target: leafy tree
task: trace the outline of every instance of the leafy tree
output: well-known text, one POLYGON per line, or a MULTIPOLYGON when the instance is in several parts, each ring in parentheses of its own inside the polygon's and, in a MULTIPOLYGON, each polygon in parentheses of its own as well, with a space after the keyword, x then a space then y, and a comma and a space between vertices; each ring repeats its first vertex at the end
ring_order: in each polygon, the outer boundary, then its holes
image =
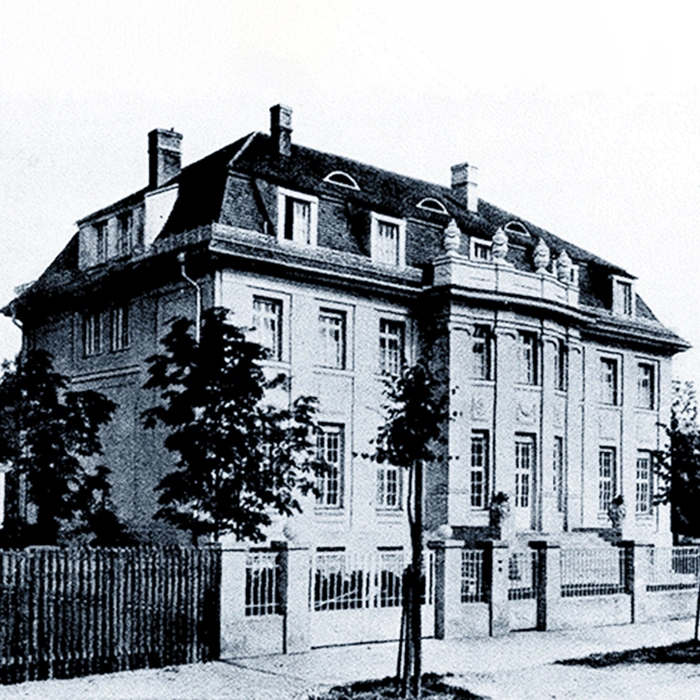
POLYGON ((671 507, 672 530, 677 535, 700 536, 700 512, 697 507, 700 497, 700 430, 697 424, 697 400, 694 385, 690 382, 674 382, 670 421, 665 427, 668 440, 668 447, 654 454, 656 470, 660 478, 660 487, 657 491, 656 502, 669 503, 671 507))
POLYGON ((422 658, 421 601, 423 582, 423 495, 424 467, 438 459, 437 446, 441 433, 441 428, 446 414, 444 388, 430 367, 429 360, 425 359, 404 370, 401 375, 388 382, 387 390, 386 421, 378 430, 377 447, 374 457, 379 464, 386 462, 407 470, 409 476, 408 515, 412 554, 411 563, 404 576, 403 634, 399 651, 399 675, 403 696, 421 697, 422 658))
POLYGON ((103 467, 93 471, 86 464, 86 459, 103 454, 98 431, 110 420, 116 405, 102 394, 94 391, 68 391, 68 379, 54 370, 51 354, 35 349, 13 364, 4 362, 0 382, 0 461, 8 464, 11 470, 8 476, 10 496, 9 511, 3 532, 4 544, 14 546, 33 544, 60 544, 80 533, 88 537, 92 533, 90 523, 95 516, 94 491, 109 491, 108 470, 103 467), (21 511, 19 502, 22 491, 27 504, 36 511, 35 522, 29 524, 21 511))
POLYGON ((144 412, 145 427, 153 428, 160 424, 166 428, 165 447, 176 455, 176 466, 158 484, 160 508, 155 516, 190 532, 195 542, 199 536, 212 536, 216 541, 222 534, 233 533, 238 539, 263 540, 263 528, 271 523, 270 511, 289 516, 302 510, 297 495, 313 491, 317 475, 323 472, 324 466, 317 458, 312 438, 315 434, 315 398, 299 397, 290 408, 278 409, 264 403, 265 393, 286 380, 281 376, 268 381, 259 363, 268 355, 263 347, 246 339, 243 330, 228 323, 226 309, 216 308, 205 312, 199 342, 190 333, 191 321, 177 319, 162 342, 166 352, 149 357, 149 378, 144 386, 157 390, 162 402, 144 412))

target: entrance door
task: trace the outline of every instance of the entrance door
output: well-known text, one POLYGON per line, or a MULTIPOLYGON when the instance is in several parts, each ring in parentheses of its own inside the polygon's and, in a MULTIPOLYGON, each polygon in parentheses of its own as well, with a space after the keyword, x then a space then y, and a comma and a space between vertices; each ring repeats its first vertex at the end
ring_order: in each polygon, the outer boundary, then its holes
POLYGON ((535 455, 535 441, 534 436, 526 435, 521 435, 516 437, 515 452, 515 480, 514 521, 516 530, 530 530, 533 526, 535 455))

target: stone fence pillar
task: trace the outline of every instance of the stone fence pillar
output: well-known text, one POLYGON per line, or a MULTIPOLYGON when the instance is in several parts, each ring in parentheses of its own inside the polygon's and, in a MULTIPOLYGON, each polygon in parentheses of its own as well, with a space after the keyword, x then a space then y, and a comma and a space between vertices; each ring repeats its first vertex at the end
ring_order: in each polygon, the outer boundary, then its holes
POLYGON ((556 629, 561 626, 559 611, 561 598, 561 549, 560 545, 544 541, 534 541, 529 544, 536 552, 535 592, 537 604, 537 630, 542 631, 556 629))
POLYGON ((625 592, 630 595, 630 623, 636 623, 648 621, 650 617, 647 604, 648 598, 647 585, 650 574, 650 549, 653 545, 636 543, 632 541, 624 541, 619 544, 625 552, 624 577, 625 592))
POLYGON ((486 589, 489 606, 489 635, 494 636, 506 635, 510 630, 510 621, 508 595, 508 564, 510 551, 507 541, 493 541, 479 543, 484 550, 484 584, 486 589))
POLYGON ((283 653, 291 653, 310 650, 310 609, 309 572, 311 563, 308 545, 289 543, 281 550, 280 558, 281 580, 280 579, 281 604, 283 619, 283 653))

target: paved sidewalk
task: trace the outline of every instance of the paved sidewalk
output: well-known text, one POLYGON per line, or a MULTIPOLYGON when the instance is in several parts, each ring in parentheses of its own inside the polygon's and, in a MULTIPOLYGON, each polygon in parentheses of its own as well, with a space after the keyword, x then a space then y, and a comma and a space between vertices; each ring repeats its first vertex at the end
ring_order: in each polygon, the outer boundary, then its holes
MULTIPOLYGON (((300 700, 313 690, 355 680, 384 677, 395 673, 397 643, 317 649, 304 654, 268 656, 159 669, 117 673, 78 679, 23 683, 15 686, 0 686, 0 699, 21 698, 140 700, 148 698, 163 700, 193 700, 201 698, 228 700, 300 700)), ((614 695, 587 691, 582 695, 558 692, 565 684, 563 679, 595 677, 597 683, 602 676, 598 670, 549 666, 556 660, 580 657, 591 653, 665 644, 691 638, 693 631, 693 620, 617 626, 554 632, 516 632, 504 637, 424 642, 424 670, 456 675, 455 683, 497 699, 555 697, 628 697, 616 690, 614 695)), ((657 670, 657 678, 671 692, 670 680, 665 678, 673 669, 657 670)), ((699 676, 691 678, 693 694, 686 697, 700 697, 700 669, 699 676)), ((615 683, 610 682, 601 692, 611 693, 615 683)), ((674 700, 687 696, 673 692, 674 700)), ((637 671, 648 674, 649 667, 637 671)), ((629 697, 655 697, 636 694, 629 697)))

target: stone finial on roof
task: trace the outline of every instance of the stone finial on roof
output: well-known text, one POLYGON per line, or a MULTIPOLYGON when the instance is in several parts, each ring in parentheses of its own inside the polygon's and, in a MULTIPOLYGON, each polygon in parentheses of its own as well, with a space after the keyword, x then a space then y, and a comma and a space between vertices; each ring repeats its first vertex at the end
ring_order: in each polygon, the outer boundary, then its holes
POLYGON ((556 262, 556 269, 557 277, 560 281, 569 283, 571 280, 572 260, 565 249, 563 249, 556 262))
POLYGON ((508 237, 502 228, 500 226, 492 238, 492 258, 497 261, 500 260, 505 261, 508 251, 508 237))
POLYGON ((459 251, 461 243, 461 232, 454 218, 452 219, 444 230, 443 245, 448 254, 457 254, 459 251))
POLYGON ((551 256, 549 248, 542 238, 540 238, 535 248, 533 256, 536 269, 538 272, 542 272, 546 271, 550 263, 551 256))

